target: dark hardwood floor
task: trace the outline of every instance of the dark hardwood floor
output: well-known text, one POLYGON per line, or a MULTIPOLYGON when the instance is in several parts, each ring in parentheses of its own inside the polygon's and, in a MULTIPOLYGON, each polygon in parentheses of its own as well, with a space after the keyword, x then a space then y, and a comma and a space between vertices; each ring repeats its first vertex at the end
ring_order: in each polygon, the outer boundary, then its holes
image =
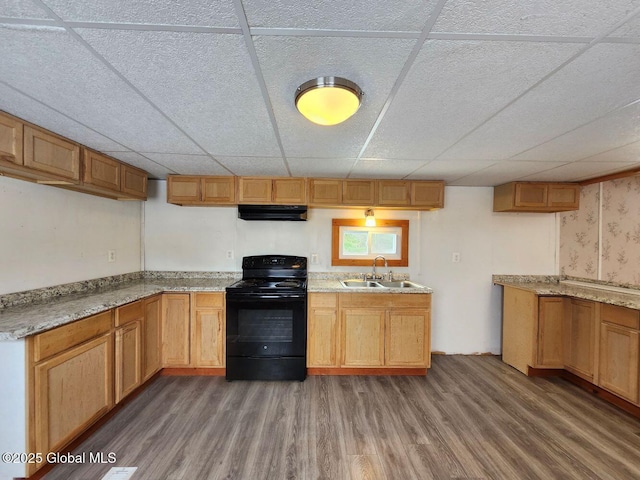
MULTIPOLYGON (((435 356, 427 377, 321 377, 310 377, 304 382, 226 382, 222 377, 159 377, 74 452, 115 452, 118 466, 139 467, 131 480, 200 479, 329 479, 387 479, 391 480, 426 479, 603 479, 628 480, 640 478, 640 421, 560 378, 527 378, 493 356, 435 356)), ((100 479, 114 465, 86 464, 58 466, 45 476, 46 480, 100 479)))

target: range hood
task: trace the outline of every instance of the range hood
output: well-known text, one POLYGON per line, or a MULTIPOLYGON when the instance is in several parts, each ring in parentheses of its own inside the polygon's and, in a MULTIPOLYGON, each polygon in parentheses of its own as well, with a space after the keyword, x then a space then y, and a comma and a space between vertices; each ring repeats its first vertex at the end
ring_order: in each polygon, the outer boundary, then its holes
POLYGON ((307 217, 307 206, 301 205, 238 205, 238 218, 245 220, 261 220, 284 221, 306 221, 307 217))

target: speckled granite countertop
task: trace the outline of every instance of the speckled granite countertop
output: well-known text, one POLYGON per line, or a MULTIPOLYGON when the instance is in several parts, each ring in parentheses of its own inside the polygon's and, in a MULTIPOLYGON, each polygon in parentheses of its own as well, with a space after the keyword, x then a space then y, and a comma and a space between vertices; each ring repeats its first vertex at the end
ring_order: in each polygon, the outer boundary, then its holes
MULTIPOLYGON (((162 292, 224 292, 226 287, 241 278, 241 273, 227 272, 205 274, 196 272, 136 272, 138 273, 111 278, 94 280, 7 295, 0 297, 0 341, 15 340, 19 339, 162 292)), ((402 288, 387 288, 383 289, 359 288, 346 289, 339 282, 339 278, 352 278, 354 274, 348 275, 339 275, 322 274, 309 276, 308 292, 399 293, 407 294, 416 293, 432 293, 432 289, 402 288)))
POLYGON ((564 278, 556 276, 529 276, 493 275, 493 284, 519 288, 533 292, 541 296, 565 296, 611 304, 640 310, 640 290, 617 287, 611 284, 585 281, 580 279, 564 278))

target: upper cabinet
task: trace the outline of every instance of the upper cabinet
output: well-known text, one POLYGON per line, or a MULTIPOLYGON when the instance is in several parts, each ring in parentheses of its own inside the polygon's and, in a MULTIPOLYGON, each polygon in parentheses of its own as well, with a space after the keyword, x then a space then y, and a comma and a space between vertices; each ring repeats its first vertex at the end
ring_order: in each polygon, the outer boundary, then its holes
POLYGON ((342 181, 342 205, 367 206, 371 206, 375 205, 376 197, 376 185, 374 180, 349 180, 351 179, 342 181))
POLYGON ((4 113, 0 111, 0 173, 20 179, 57 186, 64 188, 114 199, 126 199, 147 200, 147 172, 83 147, 77 143, 4 113))
POLYGON ((167 178, 167 202, 179 205, 236 205, 236 177, 230 176, 193 176, 169 175, 167 178))
POLYGON ((579 209, 580 185, 571 183, 516 182, 494 187, 494 204, 493 211, 498 212, 557 212, 575 210, 579 209))
POLYGON ((342 180, 338 179, 318 178, 311 178, 309 181, 309 205, 321 207, 324 206, 332 206, 341 205, 342 201, 342 180))
POLYGON ((306 178, 291 178, 287 177, 281 178, 259 177, 239 177, 238 182, 238 204, 288 204, 307 205, 306 182, 306 178))
POLYGON ((432 209, 443 208, 444 204, 444 181, 412 181, 390 180, 378 180, 377 197, 377 206, 398 207, 413 209, 432 209))

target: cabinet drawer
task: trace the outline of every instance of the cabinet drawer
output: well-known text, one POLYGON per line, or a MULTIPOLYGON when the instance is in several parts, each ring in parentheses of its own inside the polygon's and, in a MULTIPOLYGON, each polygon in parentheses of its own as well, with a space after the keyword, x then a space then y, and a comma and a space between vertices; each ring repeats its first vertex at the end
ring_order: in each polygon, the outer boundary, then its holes
POLYGON ((194 304, 195 308, 211 307, 220 308, 224 307, 224 293, 193 293, 194 299, 194 304))
POLYGON ((115 325, 120 326, 128 323, 134 321, 138 320, 144 317, 144 300, 140 300, 135 302, 116 308, 115 313, 115 325))
POLYGON ((340 294, 340 300, 341 308, 402 308, 406 307, 411 308, 429 308, 431 303, 431 294, 395 294, 357 293, 340 294))
POLYGON ((601 319, 602 321, 633 329, 640 329, 640 311, 624 307, 606 304, 602 304, 601 311, 601 319))
POLYGON ((337 308, 338 301, 337 300, 337 294, 331 293, 311 293, 308 298, 309 306, 311 308, 328 308, 333 309, 337 308))
POLYGON ((33 337, 34 345, 34 362, 38 362, 82 343, 90 339, 109 332, 112 326, 112 310, 93 316, 38 334, 33 337))

